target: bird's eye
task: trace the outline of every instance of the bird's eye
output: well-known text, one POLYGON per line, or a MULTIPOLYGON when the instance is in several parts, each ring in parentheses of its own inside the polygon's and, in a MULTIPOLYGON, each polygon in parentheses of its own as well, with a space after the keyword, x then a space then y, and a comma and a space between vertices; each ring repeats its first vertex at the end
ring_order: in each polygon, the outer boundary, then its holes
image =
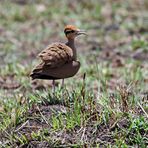
POLYGON ((71 33, 74 33, 76 31, 72 30, 71 29, 71 33))

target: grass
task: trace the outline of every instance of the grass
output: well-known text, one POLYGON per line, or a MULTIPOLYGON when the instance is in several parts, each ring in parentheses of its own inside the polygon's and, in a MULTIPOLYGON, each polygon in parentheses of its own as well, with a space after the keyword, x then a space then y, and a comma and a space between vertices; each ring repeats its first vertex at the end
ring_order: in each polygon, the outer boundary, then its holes
POLYGON ((0 7, 0 30, 1 34, 0 39, 0 136, 0 146, 3 147, 109 147, 139 147, 146 148, 148 143, 148 110, 147 97, 148 79, 147 60, 148 56, 147 31, 147 18, 146 14, 148 5, 146 0, 139 1, 113 2, 112 0, 108 2, 102 1, 79 2, 77 1, 72 2, 67 0, 57 1, 35 1, 37 2, 29 1, 22 4, 16 2, 2 1, 0 7), (57 85, 55 94, 52 93, 51 86, 51 82, 39 80, 32 82, 29 77, 30 70, 38 63, 37 54, 45 47, 52 42, 64 41, 63 27, 67 24, 73 24, 88 31, 88 37, 80 37, 76 42, 78 49, 78 58, 81 63, 81 68, 77 75, 72 78, 65 80, 65 87, 61 88, 60 81, 57 81, 57 85))

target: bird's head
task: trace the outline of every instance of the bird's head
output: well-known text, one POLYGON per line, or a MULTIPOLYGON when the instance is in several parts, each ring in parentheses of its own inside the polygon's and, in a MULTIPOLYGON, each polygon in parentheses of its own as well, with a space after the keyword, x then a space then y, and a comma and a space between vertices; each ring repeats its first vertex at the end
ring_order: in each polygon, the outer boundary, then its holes
POLYGON ((86 35, 86 32, 81 30, 76 27, 72 25, 67 25, 64 30, 64 32, 67 38, 69 39, 73 39, 78 36, 82 34, 86 35))

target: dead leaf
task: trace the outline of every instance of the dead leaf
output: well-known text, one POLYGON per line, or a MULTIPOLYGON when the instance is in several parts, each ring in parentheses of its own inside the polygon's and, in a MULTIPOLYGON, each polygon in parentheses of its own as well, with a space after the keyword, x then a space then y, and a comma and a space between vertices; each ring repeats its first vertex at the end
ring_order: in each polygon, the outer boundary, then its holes
POLYGON ((45 5, 41 4, 37 4, 39 5, 36 5, 36 10, 39 12, 44 12, 46 9, 45 5))
POLYGON ((20 87, 21 85, 17 82, 14 80, 14 75, 10 75, 5 77, 0 77, 0 88, 5 89, 16 89, 20 87))

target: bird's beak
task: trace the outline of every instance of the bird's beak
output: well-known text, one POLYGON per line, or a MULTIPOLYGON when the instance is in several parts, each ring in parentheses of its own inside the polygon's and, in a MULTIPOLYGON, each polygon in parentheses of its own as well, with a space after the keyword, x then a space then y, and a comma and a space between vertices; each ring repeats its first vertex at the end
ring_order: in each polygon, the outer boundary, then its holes
POLYGON ((83 35, 81 34, 86 35, 87 35, 86 31, 82 30, 78 30, 77 33, 77 35, 83 35))

